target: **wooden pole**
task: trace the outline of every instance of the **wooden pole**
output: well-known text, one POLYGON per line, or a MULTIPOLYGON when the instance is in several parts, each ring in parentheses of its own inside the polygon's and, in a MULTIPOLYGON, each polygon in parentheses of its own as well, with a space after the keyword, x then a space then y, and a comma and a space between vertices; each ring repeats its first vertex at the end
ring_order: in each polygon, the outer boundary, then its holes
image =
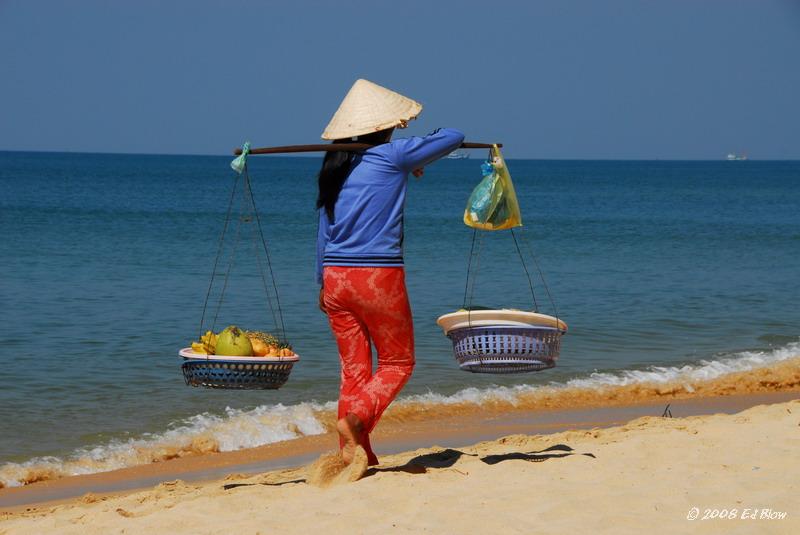
MULTIPOLYGON (((271 147, 255 148, 250 149, 250 154, 269 154, 288 153, 311 152, 350 151, 366 150, 377 145, 365 143, 332 143, 330 144, 298 145, 271 147)), ((493 144, 484 143, 464 142, 458 148, 471 149, 482 149, 493 148, 493 144)), ((233 150, 233 155, 240 155, 242 152, 241 147, 233 150)), ((497 147, 503 147, 502 143, 497 143, 497 147)))

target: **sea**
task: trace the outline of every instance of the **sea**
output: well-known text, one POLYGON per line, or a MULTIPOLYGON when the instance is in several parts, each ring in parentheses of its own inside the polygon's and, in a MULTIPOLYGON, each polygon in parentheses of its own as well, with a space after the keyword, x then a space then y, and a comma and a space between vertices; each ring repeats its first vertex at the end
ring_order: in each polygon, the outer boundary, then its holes
MULTIPOLYGON (((226 217, 236 175, 229 166, 231 157, 12 152, 0 152, 0 450, 0 485, 15 486, 40 479, 108 470, 156 460, 166 451, 241 449, 326 431, 324 419, 335 407, 339 376, 338 354, 324 314, 317 308, 318 287, 315 281, 316 181, 320 157, 250 156, 248 167, 258 217, 239 217, 240 204, 226 217), (177 352, 199 336, 201 318, 217 332, 228 325, 275 332, 273 279, 262 279, 261 243, 251 238, 260 220, 287 338, 301 358, 280 390, 246 391, 214 390, 186 386, 177 352), (233 264, 222 258, 212 276, 225 220, 229 222, 222 252, 241 230, 233 264)), ((429 166, 421 179, 409 178, 404 241, 407 284, 414 317, 417 366, 396 403, 446 415, 449 405, 507 400, 541 389, 598 389, 605 386, 705 380, 771 365, 800 356, 800 161, 507 161, 520 203, 524 226, 516 231, 475 232, 461 222, 467 198, 480 179, 481 152, 473 151, 471 159, 439 161, 429 166), (542 372, 506 376, 465 373, 458 368, 450 341, 436 324, 436 317, 463 307, 469 264, 474 278, 469 304, 555 313, 569 325, 556 367, 542 372)))

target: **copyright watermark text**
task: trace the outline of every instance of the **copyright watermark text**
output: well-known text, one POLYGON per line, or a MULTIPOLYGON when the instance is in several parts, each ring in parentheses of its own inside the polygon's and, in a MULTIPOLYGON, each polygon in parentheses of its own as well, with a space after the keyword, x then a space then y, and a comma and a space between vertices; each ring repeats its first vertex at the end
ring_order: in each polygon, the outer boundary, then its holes
POLYGON ((724 509, 712 508, 702 509, 695 507, 689 509, 686 519, 691 521, 698 520, 702 521, 711 520, 782 520, 787 517, 787 512, 768 508, 740 508, 724 509))

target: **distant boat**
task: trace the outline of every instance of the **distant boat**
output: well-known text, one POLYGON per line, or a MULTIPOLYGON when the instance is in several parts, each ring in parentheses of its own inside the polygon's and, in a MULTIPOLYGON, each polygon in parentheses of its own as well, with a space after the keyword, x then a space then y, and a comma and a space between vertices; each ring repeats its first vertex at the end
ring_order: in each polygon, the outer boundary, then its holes
POLYGON ((734 153, 729 153, 726 159, 729 161, 743 161, 748 159, 746 155, 738 155, 734 153))
POLYGON ((465 151, 454 150, 454 151, 450 153, 445 157, 448 159, 465 159, 469 158, 469 153, 465 151))

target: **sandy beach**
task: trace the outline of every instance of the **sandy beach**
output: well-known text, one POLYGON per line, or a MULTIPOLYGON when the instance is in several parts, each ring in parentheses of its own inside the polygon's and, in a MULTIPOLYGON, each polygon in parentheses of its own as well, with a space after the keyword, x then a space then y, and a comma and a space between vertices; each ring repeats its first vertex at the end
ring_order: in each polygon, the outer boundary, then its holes
POLYGON ((581 530, 596 533, 639 533, 643 525, 657 533, 796 533, 800 527, 796 496, 800 467, 796 460, 800 439, 800 399, 755 406, 735 414, 717 414, 676 418, 647 415, 613 427, 571 430, 547 434, 513 434, 463 447, 431 446, 382 457, 382 464, 355 482, 344 482, 321 488, 308 483, 308 465, 252 475, 240 474, 200 483, 174 479, 140 491, 102 495, 91 493, 54 505, 7 508, 2 517, 0 533, 307 533, 314 529, 332 533, 383 533, 390 531, 413 533, 563 533, 581 530))

